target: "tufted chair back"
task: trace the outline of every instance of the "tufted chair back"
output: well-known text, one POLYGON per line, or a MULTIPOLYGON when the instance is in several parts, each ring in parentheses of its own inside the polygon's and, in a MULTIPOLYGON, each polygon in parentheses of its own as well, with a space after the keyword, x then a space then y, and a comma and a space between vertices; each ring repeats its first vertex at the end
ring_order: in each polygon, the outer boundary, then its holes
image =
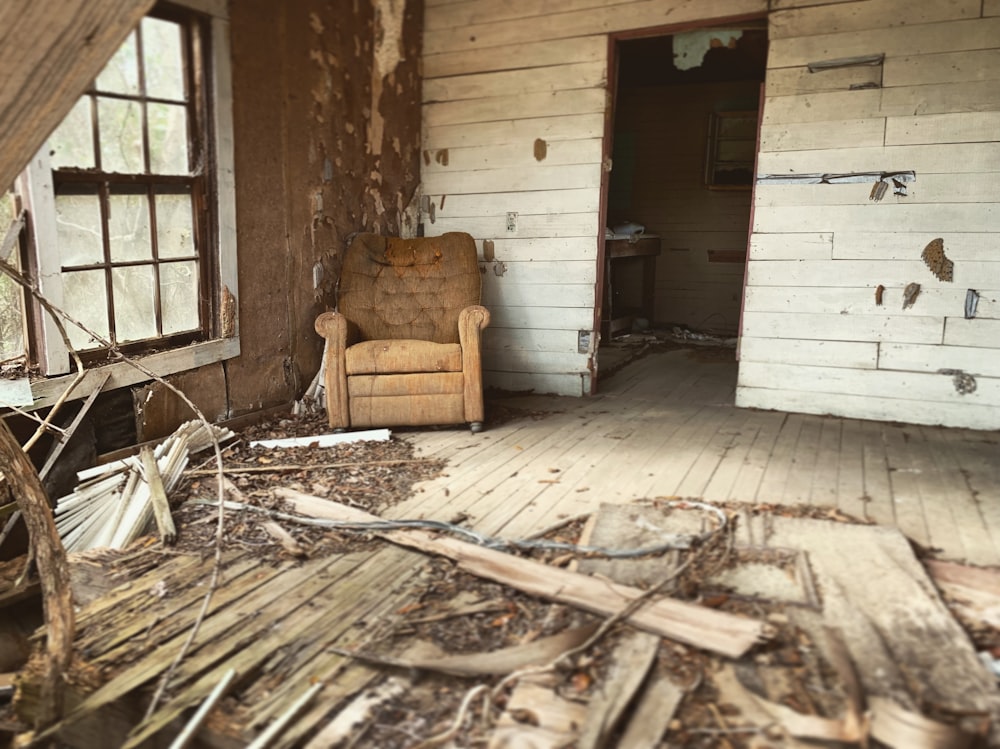
POLYGON ((439 343, 459 343, 459 315, 464 308, 480 303, 481 279, 474 239, 465 233, 447 233, 438 237, 407 239, 360 233, 352 242, 344 258, 338 298, 338 309, 358 330, 361 340, 414 339, 439 343))

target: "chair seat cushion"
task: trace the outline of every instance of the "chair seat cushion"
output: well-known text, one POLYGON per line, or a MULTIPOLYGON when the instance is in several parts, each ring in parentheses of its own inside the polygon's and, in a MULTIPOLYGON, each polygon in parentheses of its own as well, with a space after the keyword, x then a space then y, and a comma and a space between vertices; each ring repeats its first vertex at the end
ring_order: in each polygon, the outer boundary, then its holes
POLYGON ((347 375, 418 373, 437 372, 462 372, 462 353, 460 343, 436 343, 422 340, 402 339, 399 340, 375 340, 365 341, 348 347, 345 353, 347 375))

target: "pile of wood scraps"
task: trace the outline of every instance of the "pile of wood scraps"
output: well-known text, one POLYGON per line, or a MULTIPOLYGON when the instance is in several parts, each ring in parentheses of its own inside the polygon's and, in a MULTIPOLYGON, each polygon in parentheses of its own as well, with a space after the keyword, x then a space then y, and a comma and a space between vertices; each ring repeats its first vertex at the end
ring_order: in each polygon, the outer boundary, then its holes
MULTIPOLYGON (((621 550, 644 548, 674 537, 702 538, 691 548, 635 559, 612 559, 540 549, 527 556, 487 548, 441 532, 380 522, 394 515, 387 494, 411 492, 412 482, 434 471, 392 439, 326 448, 287 447, 279 456, 246 442, 227 452, 227 463, 240 458, 226 485, 229 499, 221 581, 207 604, 204 594, 216 564, 194 546, 169 549, 150 543, 121 553, 115 587, 95 595, 79 613, 68 714, 39 738, 55 737, 71 746, 149 746, 183 735, 200 747, 411 749, 418 747, 633 749, 671 746, 794 749, 818 741, 912 749, 942 749, 1000 742, 1000 690, 977 650, 1000 645, 985 623, 972 642, 970 620, 987 620, 1000 610, 997 574, 935 562, 926 569, 898 530, 755 508, 727 507, 724 526, 691 503, 652 501, 603 506, 585 522, 550 529, 545 538, 621 550), (183 653, 160 702, 149 711, 150 695, 183 653), (351 534, 343 523, 366 524, 351 534)), ((175 510, 178 536, 200 539, 217 514, 212 479, 190 471, 182 493, 194 500, 175 510)), ((27 723, 38 701, 37 663, 22 673, 15 704, 27 723)), ((158 454, 165 484, 172 474, 166 449, 158 454)), ((140 458, 130 470, 147 471, 140 458)))
POLYGON ((83 471, 78 474, 80 482, 72 494, 57 500, 55 509, 56 525, 66 550, 71 552, 101 547, 123 548, 144 533, 151 519, 155 517, 162 538, 172 541, 176 533, 170 516, 168 496, 178 485, 191 455, 207 449, 213 445, 212 431, 218 441, 223 442, 235 436, 231 430, 207 426, 198 420, 184 423, 171 435, 154 449, 144 448, 139 455, 83 471))

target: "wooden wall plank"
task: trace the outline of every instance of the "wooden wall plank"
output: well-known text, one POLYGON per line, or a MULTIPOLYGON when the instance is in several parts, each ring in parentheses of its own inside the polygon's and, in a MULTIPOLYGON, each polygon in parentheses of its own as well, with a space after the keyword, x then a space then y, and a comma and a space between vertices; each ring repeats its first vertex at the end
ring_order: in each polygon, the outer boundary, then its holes
POLYGON ((531 167, 489 169, 460 172, 431 172, 424 176, 424 189, 427 194, 456 194, 513 192, 525 190, 559 190, 567 187, 580 188, 595 188, 600 186, 601 168, 600 163, 547 166, 543 162, 531 167))
MULTIPOLYGON (((501 21, 536 17, 547 14, 599 8, 615 3, 608 0, 551 0, 543 5, 534 0, 479 0, 475 2, 466 2, 452 5, 447 12, 427 14, 425 29, 429 30, 448 29, 464 29, 469 26, 494 23, 501 21)), ((618 2, 626 2, 629 0, 618 0, 618 2)))
POLYGON ((882 118, 865 118, 807 123, 764 124, 760 129, 760 152, 829 149, 846 149, 884 145, 886 119, 882 118))
POLYGON ((879 90, 865 90, 820 93, 795 96, 768 97, 765 102, 763 122, 767 124, 828 121, 845 117, 866 118, 885 116, 911 116, 916 112, 923 114, 1000 110, 1000 88, 994 81, 972 81, 952 84, 936 84, 891 88, 879 90))
POLYGON ((586 372, 587 357, 576 353, 546 352, 542 355, 533 351, 507 350, 500 352, 488 350, 483 351, 484 365, 491 372, 514 372, 538 374, 558 374, 586 372))
MULTIPOLYGON (((519 262, 573 260, 588 260, 596 262, 598 240, 593 237, 575 237, 547 238, 517 238, 513 239, 499 238, 493 240, 495 259, 505 262, 515 261, 519 262)), ((482 241, 478 241, 479 253, 483 257, 482 241)), ((536 297, 536 303, 546 302, 545 297, 536 297)), ((554 306, 567 306, 557 302, 554 306)))
POLYGON ((770 6, 772 10, 782 10, 819 5, 825 5, 837 3, 856 2, 858 0, 771 0, 770 6))
POLYGON ((773 383, 777 387, 764 388, 737 386, 736 405, 740 407, 790 411, 823 415, 830 414, 866 420, 893 421, 931 425, 942 425, 973 429, 1000 429, 1000 410, 992 406, 965 402, 948 403, 945 409, 940 403, 900 398, 886 398, 865 395, 837 393, 833 394, 795 391, 781 387, 781 383, 773 383))
POLYGON ((530 68, 562 64, 605 61, 607 56, 607 39, 603 34, 565 39, 513 44, 491 49, 490 54, 483 54, 479 49, 428 55, 422 57, 425 81, 440 77, 504 70, 511 68, 511 60, 517 60, 517 67, 530 68))
POLYGON ((973 261, 977 262, 1000 261, 1000 235, 996 232, 968 233, 964 232, 912 233, 903 231, 878 233, 869 232, 837 231, 833 249, 833 259, 865 258, 875 260, 917 259, 929 241, 937 237, 943 238, 946 255, 955 262, 973 261))
POLYGON ((889 57, 927 55, 936 53, 995 48, 1000 37, 1000 20, 969 19, 936 23, 912 25, 777 39, 769 39, 768 68, 781 68, 803 66, 811 62, 881 53, 889 57))
POLYGON ((990 49, 890 58, 885 61, 883 75, 883 87, 892 87, 933 84, 964 83, 971 81, 993 81, 1000 80, 1000 49, 990 49))
POLYGON ((502 352, 506 350, 564 353, 568 351, 577 351, 577 332, 561 330, 517 330, 498 328, 488 328, 484 333, 483 348, 493 352, 502 352))
POLYGON ((599 218, 597 212, 577 214, 544 214, 518 216, 518 232, 511 234, 506 231, 506 216, 437 219, 435 223, 425 226, 429 234, 440 234, 450 231, 464 231, 477 238, 506 237, 516 236, 522 238, 597 237, 599 218))
MULTIPOLYGON (((944 344, 951 346, 965 346, 978 347, 982 349, 1000 349, 1000 319, 983 319, 977 318, 970 320, 959 317, 950 317, 946 319, 944 338, 944 344)), ((988 356, 995 359, 996 353, 983 351, 984 359, 988 356)))
POLYGON ((917 402, 933 401, 943 404, 972 404, 992 406, 1000 405, 1000 378, 978 378, 978 387, 974 393, 964 395, 955 391, 951 376, 938 373, 903 372, 886 370, 845 369, 838 367, 811 366, 749 362, 741 363, 741 386, 769 388, 778 383, 792 391, 820 393, 863 393, 869 396, 898 399, 904 396, 906 400, 917 402))
POLYGON ((911 232, 958 232, 989 232, 1000 223, 1000 203, 948 203, 935 206, 874 203, 867 206, 828 206, 816 207, 790 206, 758 207, 754 217, 754 231, 771 232, 806 232, 811 230, 830 231, 841 229, 857 231, 889 232, 895 229, 905 229, 911 232))
POLYGON ((424 149, 422 173, 426 175, 438 172, 457 172, 484 169, 509 168, 517 166, 555 165, 601 163, 603 139, 596 138, 573 140, 557 140, 550 142, 540 137, 544 142, 544 153, 541 159, 537 158, 535 140, 527 139, 501 145, 487 145, 441 149, 424 149))
POLYGON ((880 87, 882 79, 882 65, 860 65, 849 67, 828 69, 813 73, 805 66, 786 68, 770 68, 766 75, 765 95, 771 97, 831 91, 845 91, 853 88, 880 87))
POLYGON ((498 276, 495 271, 495 264, 486 263, 486 275, 492 274, 499 279, 499 285, 542 284, 549 284, 561 281, 571 284, 593 284, 596 279, 596 263, 583 260, 578 261, 555 261, 507 262, 502 265, 502 274, 498 276))
POLYGON ((923 115, 910 117, 889 117, 886 122, 885 145, 900 145, 997 141, 1000 137, 1000 111, 953 114, 923 115))
MULTIPOLYGON (((531 306, 533 307, 495 305, 490 307, 491 319, 491 328, 554 330, 590 330, 593 325, 593 310, 577 307, 531 306)), ((538 298, 539 303, 547 301, 538 298)))
MULTIPOLYGON (((751 264, 748 270, 748 283, 754 286, 839 287, 875 286, 880 283, 888 287, 905 285, 916 278, 929 286, 938 284, 919 258, 912 260, 868 260, 864 259, 813 261, 804 262, 797 260, 776 260, 751 264)), ((982 274, 1000 266, 993 263, 968 263, 967 276, 983 278, 982 274)))
MULTIPOLYGON (((424 126, 429 129, 449 125, 467 125, 473 123, 493 123, 499 120, 511 119, 511 113, 516 112, 519 118, 529 119, 558 117, 603 112, 604 92, 599 89, 590 89, 530 94, 523 96, 492 97, 474 100, 428 104, 423 109, 424 126)), ((474 142, 468 145, 483 145, 474 142)))
MULTIPOLYGON (((996 172, 964 174, 920 173, 915 182, 907 183, 907 195, 896 195, 890 191, 883 198, 883 204, 991 203, 1000 202, 1000 181, 996 172)), ((787 185, 765 184, 758 185, 755 192, 755 206, 760 207, 795 206, 870 205, 871 184, 862 183, 849 184, 787 185)))
MULTIPOLYGON (((883 293, 883 305, 876 305, 875 292, 878 279, 872 279, 868 284, 861 286, 796 287, 792 286, 752 286, 746 289, 745 310, 750 312, 801 313, 840 315, 893 316, 912 314, 940 319, 964 314, 966 288, 952 285, 924 286, 914 306, 904 312, 902 308, 904 284, 887 285, 883 293)), ((980 297, 977 318, 1000 318, 1000 290, 979 289, 980 297)))
POLYGON ((984 0, 983 7, 983 17, 993 17, 1000 16, 1000 0, 984 0))
POLYGON ((424 35, 424 54, 432 54, 461 50, 484 49, 518 43, 560 39, 626 30, 703 21, 713 19, 767 13, 767 0, 715 0, 708 6, 701 0, 636 0, 636 1, 562 13, 556 10, 541 17, 482 23, 465 27, 460 35, 449 30, 427 31, 424 35))
POLYGON ((496 372, 487 370, 484 374, 484 378, 490 387, 517 393, 529 392, 577 397, 589 394, 590 390, 590 373, 559 374, 519 373, 496 372))
POLYGON ((423 125, 428 128, 444 125, 481 122, 492 122, 498 120, 511 119, 511 113, 516 112, 519 118, 530 118, 603 112, 605 105, 605 92, 602 88, 562 91, 493 97, 471 100, 426 104, 423 109, 423 125))
POLYGON ((823 341, 775 338, 768 339, 745 336, 740 340, 740 362, 751 361, 762 363, 777 363, 835 367, 874 369, 878 361, 879 344, 872 342, 823 341))
POLYGON ((859 171, 901 171, 912 170, 918 173, 976 173, 1000 171, 1000 143, 977 143, 973 144, 954 144, 876 147, 848 149, 830 149, 790 152, 763 152, 758 156, 758 174, 782 174, 843 173, 859 171))
POLYGON ((890 341, 900 343, 938 344, 942 342, 943 323, 942 318, 910 316, 900 315, 874 316, 795 313, 786 312, 780 313, 745 311, 743 319, 743 335, 764 338, 787 338, 841 341, 890 341))
POLYGON ((955 0, 945 3, 925 3, 917 2, 900 4, 897 0, 867 0, 846 5, 836 4, 772 12, 769 16, 769 37, 773 39, 888 28, 910 25, 943 22, 966 18, 979 18, 981 9, 980 0, 955 0))
POLYGON ((595 298, 594 283, 586 284, 558 283, 544 284, 498 282, 492 284, 487 277, 483 285, 483 303, 487 308, 502 304, 510 307, 517 306, 538 306, 549 305, 563 307, 586 307, 593 309, 595 298))
MULTIPOLYGON (((833 233, 810 233, 783 233, 777 234, 755 233, 751 236, 749 254, 750 260, 793 260, 820 259, 827 260, 832 258, 833 233)), ((757 187, 758 193, 762 187, 757 187)))
MULTIPOLYGON (((429 198, 435 207, 435 214, 438 219, 465 217, 505 217, 507 211, 517 212, 521 215, 564 213, 575 211, 597 213, 599 197, 593 189, 574 189, 570 190, 543 190, 515 192, 441 195, 429 194, 429 198)), ((431 223, 425 216, 425 223, 431 223)))
POLYGON ((558 91, 606 86, 606 62, 601 61, 578 63, 465 75, 425 80, 421 89, 424 103, 502 96, 518 95, 526 93, 558 91))
POLYGON ((951 345, 933 346, 925 346, 910 344, 881 343, 879 347, 878 364, 879 369, 913 371, 936 373, 941 369, 960 369, 975 376, 1000 377, 1000 357, 986 357, 982 348, 951 345))
POLYGON ((536 138, 544 139, 550 144, 556 141, 603 138, 604 114, 596 113, 535 118, 529 117, 480 123, 437 126, 425 124, 423 135, 424 149, 431 149, 473 147, 508 144, 533 143, 536 138))

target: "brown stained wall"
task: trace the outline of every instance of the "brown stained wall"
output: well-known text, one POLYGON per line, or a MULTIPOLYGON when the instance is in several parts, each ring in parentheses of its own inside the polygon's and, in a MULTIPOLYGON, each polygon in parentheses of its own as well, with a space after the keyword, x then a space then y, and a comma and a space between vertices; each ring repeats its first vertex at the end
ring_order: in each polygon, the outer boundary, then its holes
MULTIPOLYGON (((339 273, 340 256, 351 234, 361 231, 412 235, 416 225, 405 214, 419 184, 420 98, 419 57, 424 0, 284 0, 242 0, 230 4, 231 26, 241 357, 225 363, 225 382, 214 372, 185 374, 185 384, 198 390, 228 386, 228 416, 235 416, 298 399, 320 366, 321 342, 312 325, 316 314, 334 306, 333 290, 339 273), (314 276, 321 274, 319 289, 314 289, 314 276)), ((156 385, 147 416, 175 414, 182 410, 154 402, 175 398, 156 385)), ((166 434, 175 427, 173 416, 160 424, 146 424, 144 435, 166 434)), ((218 401, 212 394, 202 394, 209 403, 218 401)))

